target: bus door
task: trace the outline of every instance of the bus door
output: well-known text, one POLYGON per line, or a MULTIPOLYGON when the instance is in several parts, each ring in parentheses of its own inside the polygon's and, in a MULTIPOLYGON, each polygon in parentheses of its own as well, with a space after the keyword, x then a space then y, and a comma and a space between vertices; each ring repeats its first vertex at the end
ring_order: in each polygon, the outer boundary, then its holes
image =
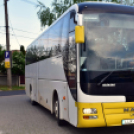
POLYGON ((69 36, 69 47, 68 51, 69 49, 68 56, 68 82, 71 93, 74 99, 76 100, 77 95, 76 94, 76 88, 77 90, 76 85, 77 85, 76 82, 77 81, 76 78, 77 78, 76 75, 76 51, 75 36, 75 27, 76 25, 74 21, 75 15, 75 11, 72 11, 70 14, 70 21, 69 36))
POLYGON ((75 28, 76 24, 74 23, 75 11, 71 11, 73 12, 68 13, 64 20, 63 26, 63 30, 62 34, 63 34, 62 38, 64 38, 63 42, 64 42, 63 62, 64 70, 68 84, 66 90, 66 94, 67 98, 65 102, 64 100, 64 108, 67 107, 67 109, 65 113, 63 114, 67 117, 64 117, 66 120, 68 116, 68 118, 70 123, 72 124, 76 124, 77 113, 75 105, 76 97, 77 97, 76 90, 76 57, 76 52, 75 35, 75 28))
POLYGON ((75 15, 75 11, 72 11, 70 14, 70 22, 69 37, 69 47, 68 51, 69 49, 68 56, 68 74, 67 79, 68 77, 68 81, 69 89, 71 90, 68 90, 69 94, 69 115, 70 123, 74 125, 78 124, 77 123, 77 108, 75 106, 75 101, 77 101, 77 78, 76 71, 77 73, 76 68, 77 70, 76 65, 76 51, 75 36, 75 27, 76 25, 74 21, 75 15))

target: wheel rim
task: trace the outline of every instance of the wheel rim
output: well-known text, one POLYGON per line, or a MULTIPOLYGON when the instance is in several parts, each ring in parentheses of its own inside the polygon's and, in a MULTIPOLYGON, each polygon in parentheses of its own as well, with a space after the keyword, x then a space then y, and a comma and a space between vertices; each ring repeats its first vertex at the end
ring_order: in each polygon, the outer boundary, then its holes
POLYGON ((55 104, 55 115, 57 119, 58 117, 58 101, 56 101, 55 104))

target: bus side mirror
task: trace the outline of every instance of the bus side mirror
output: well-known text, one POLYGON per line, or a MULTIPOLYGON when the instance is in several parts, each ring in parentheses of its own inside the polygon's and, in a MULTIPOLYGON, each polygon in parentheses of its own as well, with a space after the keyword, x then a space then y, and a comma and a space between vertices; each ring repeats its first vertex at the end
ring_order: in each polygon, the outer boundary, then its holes
POLYGON ((75 42, 78 43, 84 43, 84 26, 75 26, 75 42))

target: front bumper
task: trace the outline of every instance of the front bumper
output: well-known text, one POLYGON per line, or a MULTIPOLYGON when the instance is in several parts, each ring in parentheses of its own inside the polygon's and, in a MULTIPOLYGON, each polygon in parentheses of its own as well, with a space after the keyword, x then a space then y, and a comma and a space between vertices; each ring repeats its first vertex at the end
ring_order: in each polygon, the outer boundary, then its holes
POLYGON ((122 120, 134 119, 134 102, 128 102, 112 103, 81 103, 77 102, 76 104, 78 111, 78 118, 77 127, 83 127, 81 128, 90 127, 97 127, 114 126, 122 126, 122 120), (83 108, 95 108, 97 109, 97 113, 95 114, 83 114, 83 108), (84 119, 83 116, 94 116, 94 115, 98 117, 97 119, 84 119))

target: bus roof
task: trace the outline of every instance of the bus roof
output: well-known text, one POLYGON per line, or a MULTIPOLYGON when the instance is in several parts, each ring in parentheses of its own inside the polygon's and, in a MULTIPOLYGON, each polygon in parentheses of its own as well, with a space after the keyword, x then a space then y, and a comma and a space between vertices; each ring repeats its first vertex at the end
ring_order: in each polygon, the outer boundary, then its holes
POLYGON ((128 12, 130 13, 131 11, 134 15, 134 7, 130 6, 122 5, 114 3, 108 2, 84 2, 76 4, 75 4, 72 6, 57 19, 54 23, 45 30, 42 34, 38 36, 39 37, 35 39, 27 48, 40 38, 43 34, 47 31, 62 18, 66 15, 64 14, 66 14, 72 10, 74 10, 79 13, 82 14, 82 12, 85 8, 90 9, 98 9, 96 8, 100 9, 99 8, 104 10, 108 10, 112 12, 116 12, 116 10, 118 10, 122 11, 126 13, 128 12))
POLYGON ((102 10, 106 10, 107 11, 108 10, 112 12, 115 10, 116 11, 120 10, 121 11, 127 13, 127 12, 130 13, 130 12, 134 14, 134 7, 132 6, 128 6, 114 3, 108 2, 83 2, 78 4, 79 9, 78 13, 82 13, 83 10, 87 8, 87 9, 91 9, 92 11, 92 9, 96 10, 97 8, 102 10))

